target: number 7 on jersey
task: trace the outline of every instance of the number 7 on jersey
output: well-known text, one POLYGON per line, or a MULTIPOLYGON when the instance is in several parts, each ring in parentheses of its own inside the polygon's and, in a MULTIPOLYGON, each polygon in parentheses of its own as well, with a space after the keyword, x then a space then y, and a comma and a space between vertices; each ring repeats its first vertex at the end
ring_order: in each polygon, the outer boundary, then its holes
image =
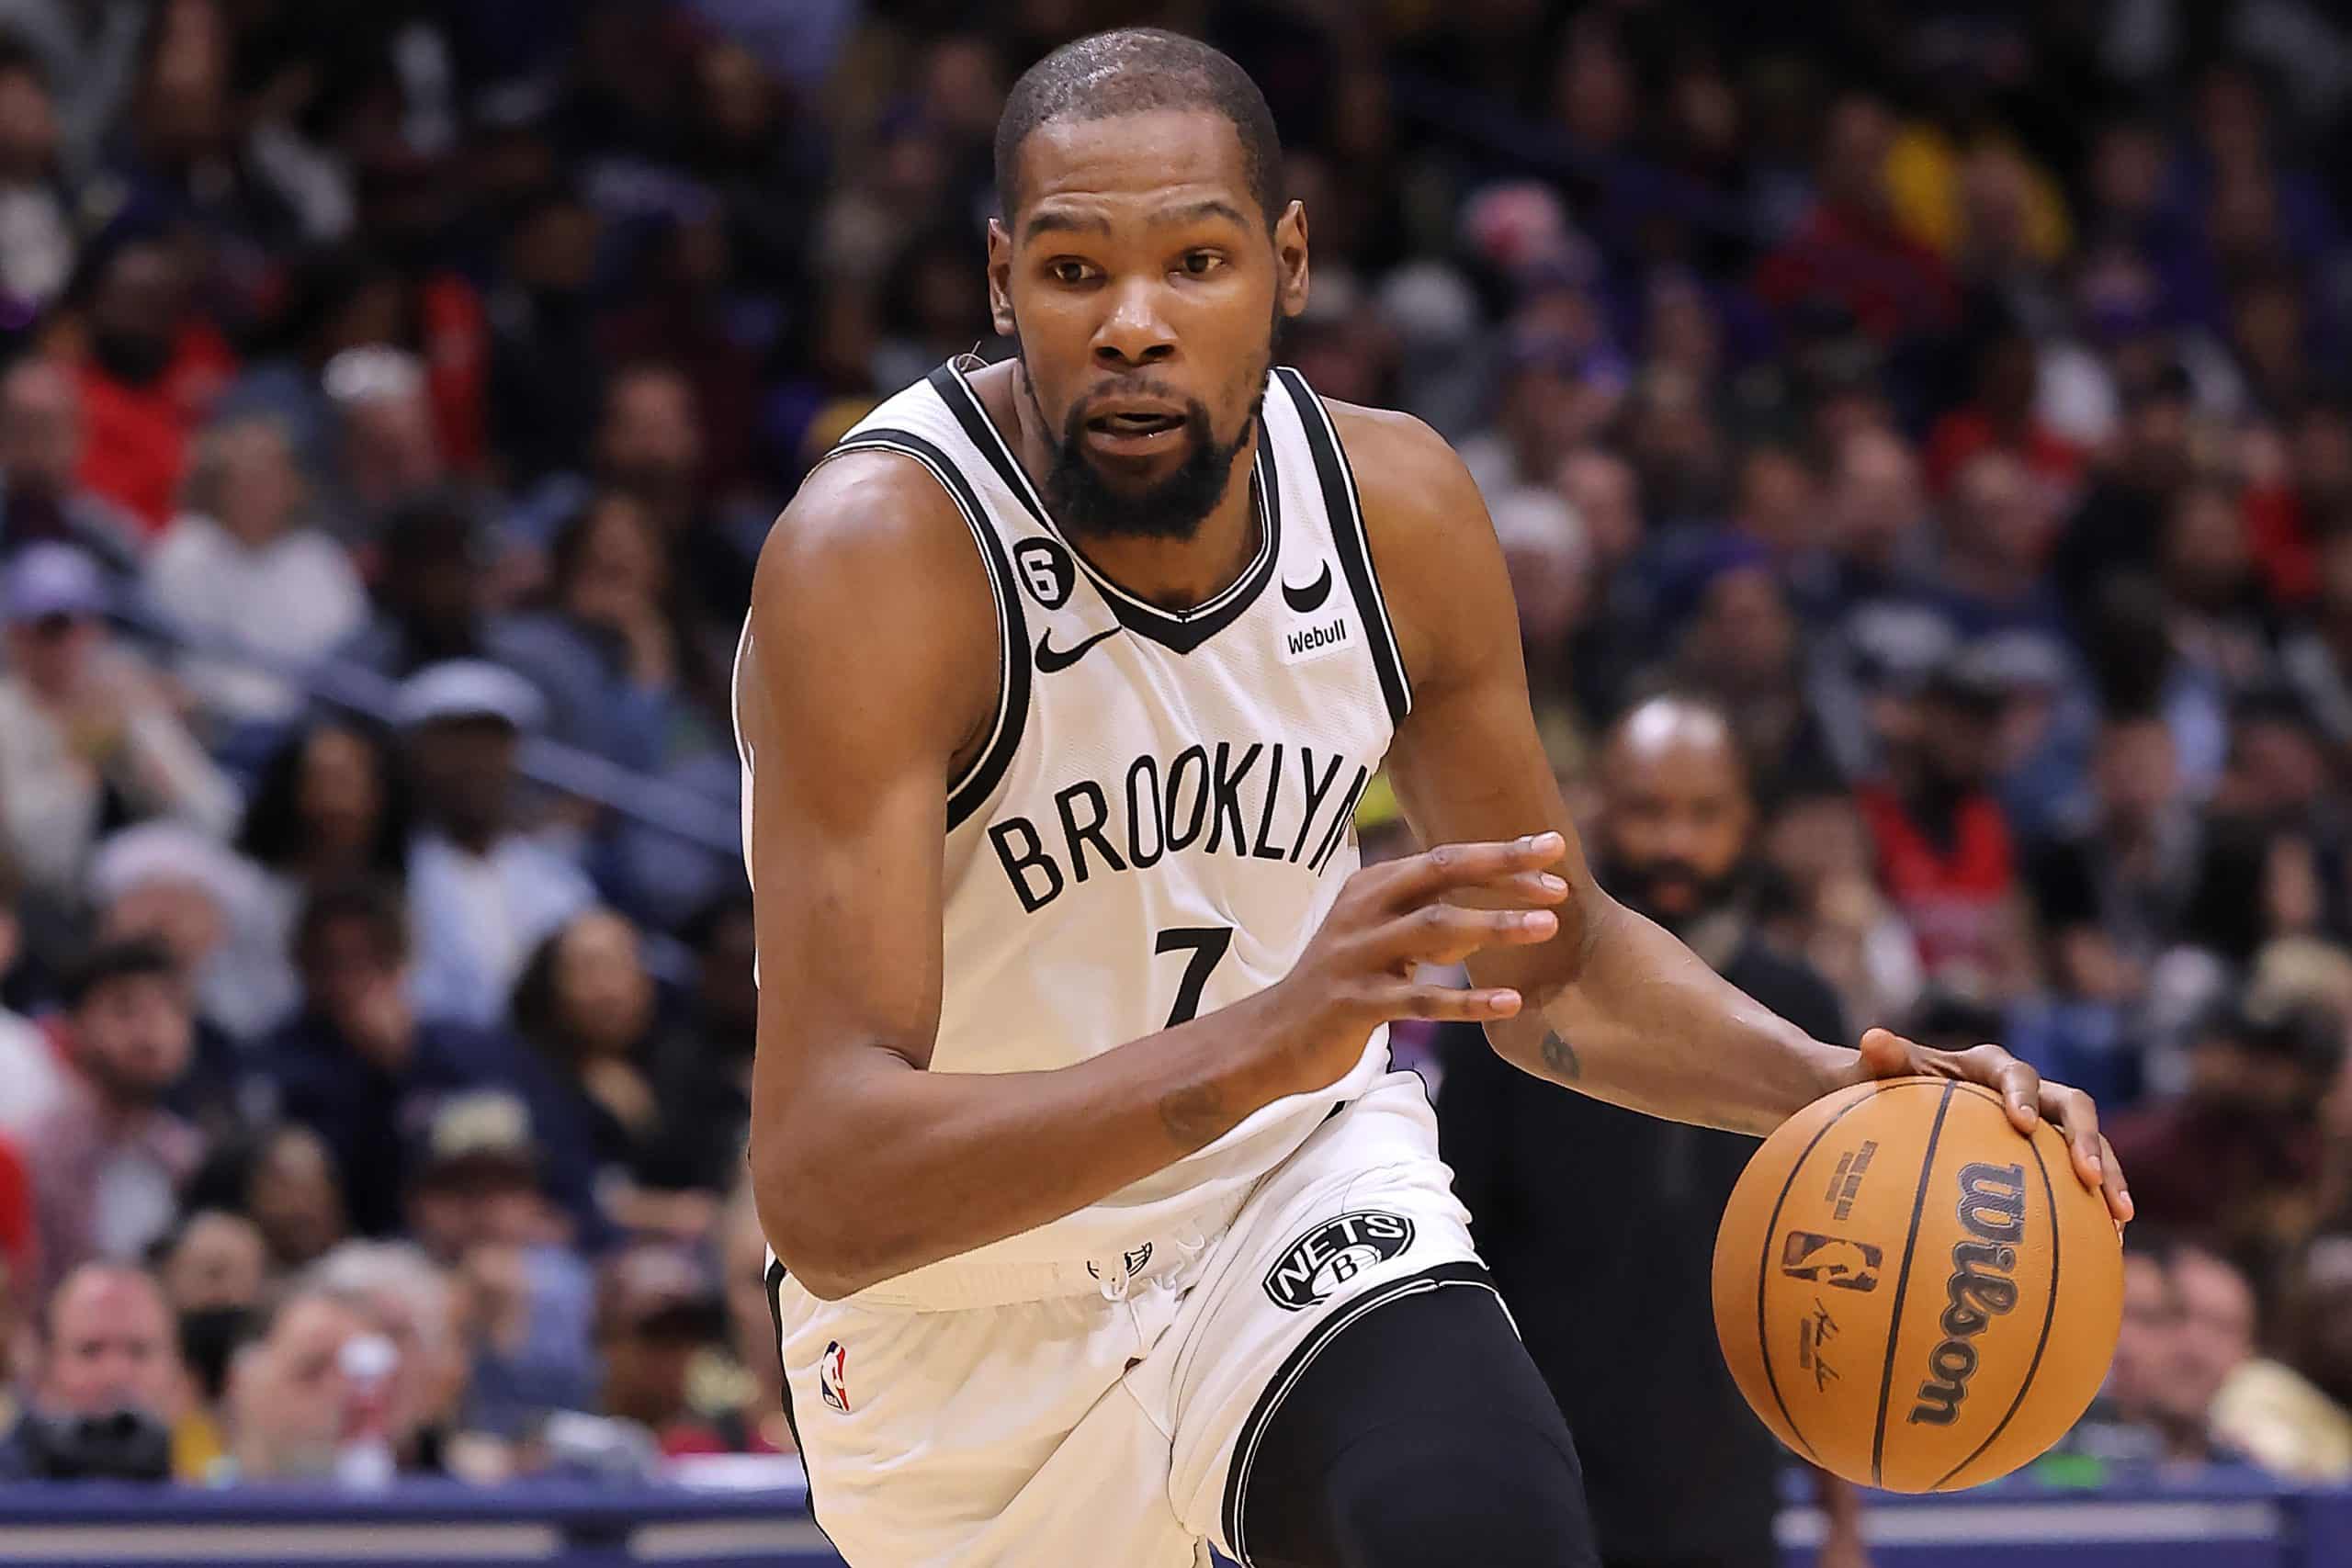
POLYGON ((1167 928, 1159 932, 1155 944, 1155 953, 1163 955, 1182 949, 1190 953, 1166 1026, 1172 1029, 1195 1018, 1208 977, 1228 949, 1234 933, 1231 926, 1167 928))

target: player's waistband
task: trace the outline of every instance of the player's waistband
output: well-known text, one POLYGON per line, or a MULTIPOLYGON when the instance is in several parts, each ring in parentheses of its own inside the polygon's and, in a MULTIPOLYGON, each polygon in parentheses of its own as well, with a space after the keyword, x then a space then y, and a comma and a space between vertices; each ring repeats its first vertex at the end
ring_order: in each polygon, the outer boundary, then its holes
POLYGON ((969 1255, 928 1265, 843 1298, 852 1305, 888 1310, 944 1311, 985 1308, 1094 1293, 1116 1302, 1141 1283, 1164 1281, 1182 1272, 1230 1226, 1256 1184, 1238 1184, 1194 1208, 1158 1217, 1144 1230, 1093 1258, 995 1261, 969 1255))

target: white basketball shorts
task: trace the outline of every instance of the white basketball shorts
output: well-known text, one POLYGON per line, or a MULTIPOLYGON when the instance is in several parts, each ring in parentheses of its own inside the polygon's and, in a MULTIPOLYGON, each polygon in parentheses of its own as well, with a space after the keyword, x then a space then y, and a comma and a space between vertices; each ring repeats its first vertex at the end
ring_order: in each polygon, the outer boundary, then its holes
POLYGON ((1250 1449, 1317 1348, 1350 1319, 1400 1296, 1442 1285, 1418 1278, 1437 1265, 1476 1262, 1465 1215, 1437 1152, 1435 1120, 1419 1078, 1395 1071, 1335 1113, 1254 1189, 1231 1224, 1214 1235, 1146 1239, 1086 1291, 1007 1304, 932 1310, 818 1300, 771 1267, 786 1378, 817 1521, 853 1568, 1193 1567, 1208 1562, 1207 1540, 1231 1552, 1227 1490, 1234 1475, 1233 1518, 1246 1491, 1250 1449))

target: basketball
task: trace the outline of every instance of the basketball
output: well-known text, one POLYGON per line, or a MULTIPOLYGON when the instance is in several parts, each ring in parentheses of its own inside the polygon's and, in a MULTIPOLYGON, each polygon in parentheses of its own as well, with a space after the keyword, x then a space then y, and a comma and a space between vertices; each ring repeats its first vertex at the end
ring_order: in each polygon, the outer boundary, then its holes
POLYGON ((1990 1089, 1930 1077, 1860 1084, 1824 1098, 1793 1116, 1764 1142, 1737 1181, 1720 1226, 1712 1270, 1714 1314, 1721 1348, 1738 1387, 1761 1419, 1794 1453, 1853 1483, 1909 1494, 1960 1489, 2000 1477, 2036 1458, 2073 1427, 2102 1383, 2118 1338, 2121 1302, 2121 1247, 2101 1196, 2079 1182, 2063 1135, 2045 1121, 2022 1137, 1990 1089))

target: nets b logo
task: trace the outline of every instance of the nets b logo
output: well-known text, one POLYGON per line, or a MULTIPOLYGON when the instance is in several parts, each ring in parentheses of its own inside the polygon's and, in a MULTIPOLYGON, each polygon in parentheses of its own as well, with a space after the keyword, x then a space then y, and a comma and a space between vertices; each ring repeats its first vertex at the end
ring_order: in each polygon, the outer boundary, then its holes
POLYGON ((820 1393, 825 1404, 832 1409, 846 1414, 851 1410, 845 1378, 845 1348, 837 1341, 829 1341, 820 1365, 820 1393))
POLYGON ((1075 566, 1068 552, 1058 543, 1040 538, 1029 538, 1018 543, 1012 550, 1016 570, 1032 596, 1046 610, 1057 609, 1067 603, 1075 585, 1075 566))
POLYGON ((1793 1230, 1784 1239, 1781 1265, 1784 1275, 1863 1293, 1876 1289, 1883 1253, 1876 1246, 1793 1230))
POLYGON ((1293 1311, 1305 1310, 1329 1300, 1338 1288, 1367 1269, 1399 1254, 1411 1245, 1415 1230, 1409 1218, 1383 1212, 1359 1210, 1317 1224, 1285 1251, 1263 1279, 1265 1292, 1277 1306, 1293 1311))

